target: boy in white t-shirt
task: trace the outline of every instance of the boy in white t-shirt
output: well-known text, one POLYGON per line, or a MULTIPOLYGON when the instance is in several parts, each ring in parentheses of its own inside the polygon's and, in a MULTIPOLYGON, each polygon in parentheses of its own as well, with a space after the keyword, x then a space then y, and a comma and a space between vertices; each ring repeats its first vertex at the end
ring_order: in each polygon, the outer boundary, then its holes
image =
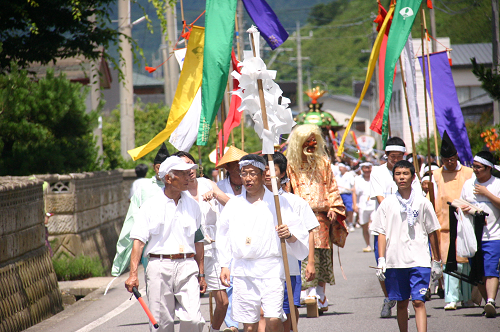
POLYGON ((397 301, 397 318, 400 331, 408 331, 408 307, 410 295, 415 312, 417 331, 427 331, 427 318, 425 304, 425 296, 431 276, 434 281, 442 277, 442 270, 438 240, 436 231, 441 228, 431 203, 418 192, 412 188, 412 183, 415 178, 415 170, 413 164, 402 159, 393 166, 393 177, 398 188, 396 193, 385 198, 377 209, 371 229, 379 234, 378 245, 379 252, 377 276, 385 282, 389 299, 397 301), (431 270, 431 254, 429 250, 429 241, 432 251, 433 260, 431 270))
MULTIPOLYGON (((489 151, 480 151, 474 158, 472 167, 475 176, 464 183, 461 194, 461 198, 478 207, 488 214, 486 218, 486 224, 483 229, 482 242, 482 246, 484 266, 484 276, 483 280, 484 284, 479 284, 478 288, 486 303, 484 307, 485 314, 487 318, 492 318, 496 316, 496 309, 495 300, 498 291, 500 270, 499 266, 500 254, 500 179, 492 175, 493 168, 498 168, 494 164, 494 157, 489 151)), ((466 213, 471 209, 463 206, 462 210, 466 213)))

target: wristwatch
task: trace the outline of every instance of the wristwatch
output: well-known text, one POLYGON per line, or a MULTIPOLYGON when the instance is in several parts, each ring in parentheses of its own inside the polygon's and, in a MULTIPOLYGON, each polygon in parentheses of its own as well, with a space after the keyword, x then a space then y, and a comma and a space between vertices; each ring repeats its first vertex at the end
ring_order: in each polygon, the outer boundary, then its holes
POLYGON ((293 235, 290 231, 290 235, 286 238, 284 239, 290 239, 293 235))
POLYGON ((198 274, 198 276, 199 278, 204 277, 205 277, 205 276, 204 272, 203 274, 202 273, 198 274))

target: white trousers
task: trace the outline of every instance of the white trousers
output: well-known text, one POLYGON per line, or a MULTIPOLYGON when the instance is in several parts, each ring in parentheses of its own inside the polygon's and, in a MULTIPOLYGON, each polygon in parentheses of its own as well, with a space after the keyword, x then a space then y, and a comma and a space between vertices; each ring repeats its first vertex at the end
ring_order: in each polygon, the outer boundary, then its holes
POLYGON ((150 322, 150 331, 167 332, 174 332, 174 318, 176 315, 180 322, 180 332, 202 332, 205 323, 200 310, 200 299, 198 279, 198 267, 196 261, 192 258, 171 260, 171 259, 150 258, 146 271, 147 292, 150 310, 157 321, 159 325, 159 329, 155 329, 150 322))

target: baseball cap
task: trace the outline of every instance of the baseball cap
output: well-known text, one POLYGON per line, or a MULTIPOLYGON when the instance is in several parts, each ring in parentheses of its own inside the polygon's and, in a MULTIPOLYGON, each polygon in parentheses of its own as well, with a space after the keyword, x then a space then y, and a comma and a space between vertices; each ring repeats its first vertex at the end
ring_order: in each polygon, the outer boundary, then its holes
POLYGON ((185 162, 182 158, 175 156, 171 156, 161 163, 158 175, 162 180, 170 171, 175 170, 183 170, 198 169, 198 165, 196 164, 189 164, 185 162))

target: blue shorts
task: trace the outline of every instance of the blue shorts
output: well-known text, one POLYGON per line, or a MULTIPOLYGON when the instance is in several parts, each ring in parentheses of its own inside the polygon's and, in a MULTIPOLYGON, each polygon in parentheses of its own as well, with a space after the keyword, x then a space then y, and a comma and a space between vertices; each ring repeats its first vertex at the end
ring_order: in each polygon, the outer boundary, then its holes
MULTIPOLYGON (((296 276, 291 275, 293 276, 290 276, 293 296, 295 306, 300 306, 301 281, 301 277, 300 275, 296 276)), ((287 285, 285 281, 284 301, 283 305, 283 309, 285 313, 286 314, 290 314, 290 308, 288 300, 287 285)))
POLYGON ((500 273, 500 240, 493 240, 491 241, 482 241, 482 248, 484 256, 483 261, 484 259, 484 277, 499 277, 500 273))
POLYGON ((379 252, 378 245, 378 235, 374 235, 374 249, 375 259, 378 265, 379 252))
POLYGON ((385 274, 386 278, 385 283, 388 295, 390 300, 403 301, 409 299, 411 295, 412 300, 419 300, 425 302, 425 295, 429 286, 431 272, 431 268, 425 267, 416 267, 412 268, 388 268, 385 274))
POLYGON ((341 197, 343 201, 343 203, 345 207, 347 212, 353 211, 352 204, 353 206, 352 198, 352 194, 341 194, 341 197))

